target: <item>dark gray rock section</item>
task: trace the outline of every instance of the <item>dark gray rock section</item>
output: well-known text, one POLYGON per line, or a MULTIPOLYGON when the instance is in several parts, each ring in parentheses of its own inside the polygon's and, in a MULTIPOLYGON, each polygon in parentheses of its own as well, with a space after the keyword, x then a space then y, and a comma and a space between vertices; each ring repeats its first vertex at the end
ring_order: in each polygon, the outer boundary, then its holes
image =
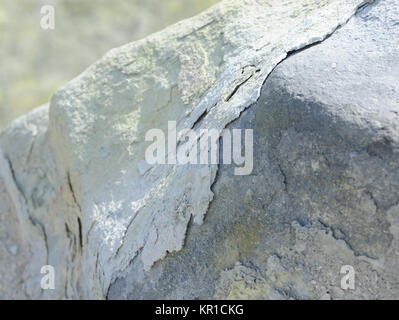
POLYGON ((250 176, 233 176, 233 166, 221 165, 213 189, 215 196, 202 226, 190 225, 185 246, 179 253, 171 253, 145 274, 138 258, 133 261, 125 277, 116 280, 109 290, 108 299, 187 299, 228 298, 271 299, 302 299, 399 298, 399 65, 399 3, 395 0, 377 1, 363 9, 343 27, 322 43, 292 55, 277 67, 266 82, 258 103, 247 110, 229 128, 254 129, 254 170, 250 176), (340 285, 341 277, 340 270, 343 265, 352 265, 356 272, 355 290, 343 290, 340 285))

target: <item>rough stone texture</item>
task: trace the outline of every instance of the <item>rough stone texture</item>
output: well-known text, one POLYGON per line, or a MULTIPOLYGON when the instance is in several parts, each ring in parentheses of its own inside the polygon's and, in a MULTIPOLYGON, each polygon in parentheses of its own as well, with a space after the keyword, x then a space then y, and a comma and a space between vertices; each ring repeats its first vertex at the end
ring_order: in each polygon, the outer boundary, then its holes
POLYGON ((44 105, 18 120, 0 136, 0 158, 1 190, 7 189, 7 193, 0 196, 7 202, 1 203, 5 210, 0 212, 3 221, 8 221, 4 226, 6 236, 18 247, 17 254, 9 259, 5 256, 5 263, 0 265, 2 275, 8 276, 18 271, 18 281, 12 280, 1 289, 2 298, 15 298, 19 297, 34 298, 53 298, 78 297, 78 282, 80 275, 80 265, 77 258, 80 254, 78 242, 79 222, 76 216, 77 208, 67 183, 56 190, 54 186, 59 185, 51 178, 55 177, 52 152, 49 147, 47 134, 48 124, 48 105, 44 105), (51 264, 58 271, 55 280, 56 290, 41 290, 40 281, 42 276, 40 267, 51 264))
POLYGON ((171 254, 153 267, 150 273, 140 272, 140 260, 135 260, 126 276, 119 279, 112 285, 107 297, 137 299, 159 298, 299 299, 399 299, 399 291, 399 70, 397 59, 399 52, 399 6, 395 0, 381 1, 362 10, 347 24, 322 43, 290 56, 274 70, 264 85, 258 104, 248 108, 230 128, 254 128, 254 172, 249 176, 234 176, 232 167, 221 165, 213 189, 215 196, 202 226, 192 225, 188 232, 185 246, 180 252, 171 254), (356 272, 356 289, 344 291, 340 287, 341 275, 340 270, 343 265, 352 265, 356 272))
POLYGON ((25 280, 23 276, 26 266, 29 262, 29 256, 19 234, 17 215, 11 206, 12 203, 8 195, 3 182, 0 182, 0 298, 19 299, 24 299, 30 297, 24 294, 25 290, 21 290, 22 284, 25 280))
MULTIPOLYGON (((30 255, 23 282, 28 288, 18 288, 30 298, 209 298, 268 298, 391 297, 397 295, 396 249, 398 237, 397 113, 397 96, 396 38, 387 35, 396 32, 397 5, 392 1, 382 1, 365 10, 322 44, 291 56, 277 68, 264 84, 272 69, 291 52, 322 40, 346 22, 366 0, 332 0, 272 1, 225 1, 199 16, 180 23, 140 41, 115 49, 54 95, 50 104, 16 121, 0 138, 0 176, 7 191, 5 208, 18 218, 22 245, 30 255), (226 126, 255 129, 255 161, 253 174, 247 176, 234 176, 232 166, 149 166, 144 163, 145 133, 152 128, 166 129, 167 120, 176 120, 179 128, 211 128, 223 130, 226 126), (335 287, 342 264, 352 264, 358 272, 357 289, 346 294, 335 287), (56 290, 40 292, 38 274, 42 264, 52 264, 57 271, 56 290), (381 68, 388 71, 384 77, 381 68)), ((25 265, 22 257, 16 264, 25 265)))
POLYGON ((142 40, 111 51, 101 60, 53 96, 50 109, 50 136, 54 147, 59 178, 67 176, 73 188, 76 201, 81 210, 80 216, 85 249, 82 256, 83 273, 94 276, 86 278, 88 291, 85 295, 103 297, 107 292, 110 284, 137 258, 141 260, 145 271, 169 252, 179 251, 183 247, 188 223, 201 224, 213 195, 210 187, 216 175, 217 166, 171 166, 160 165, 143 167, 146 163, 144 157, 146 148, 150 143, 144 141, 145 134, 149 129, 158 128, 166 132, 167 120, 177 120, 177 132, 185 128, 222 130, 244 110, 258 99, 262 84, 269 73, 289 52, 321 40, 350 18, 364 1, 357 0, 345 1, 308 0, 299 2, 273 0, 265 2, 224 1, 212 9, 188 21, 184 21, 142 40))

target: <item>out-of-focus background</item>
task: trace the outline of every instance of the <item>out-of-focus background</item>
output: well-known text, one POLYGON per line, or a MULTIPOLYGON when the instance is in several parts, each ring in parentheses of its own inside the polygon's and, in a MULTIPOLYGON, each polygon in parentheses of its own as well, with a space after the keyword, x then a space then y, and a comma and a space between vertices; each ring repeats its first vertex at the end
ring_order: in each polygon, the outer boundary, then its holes
POLYGON ((48 101, 53 93, 61 86, 76 76, 106 53, 110 49, 141 38, 180 20, 194 15, 215 4, 218 0, 0 0, 0 131, 15 118, 48 101), (42 5, 53 5, 55 10, 55 30, 43 30, 39 24, 43 15, 40 12, 42 5))

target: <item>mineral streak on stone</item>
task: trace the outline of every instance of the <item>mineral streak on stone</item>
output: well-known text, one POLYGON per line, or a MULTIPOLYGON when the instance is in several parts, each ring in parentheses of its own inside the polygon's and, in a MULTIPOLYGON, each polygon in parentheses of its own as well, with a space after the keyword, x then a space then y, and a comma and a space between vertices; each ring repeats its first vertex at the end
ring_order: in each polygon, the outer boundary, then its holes
POLYGON ((15 122, 1 137, 0 175, 22 229, 28 251, 36 257, 26 269, 26 279, 33 279, 39 265, 50 264, 58 271, 56 290, 41 292, 36 281, 28 282, 28 297, 104 298, 111 283, 121 276, 132 262, 139 257, 146 272, 169 252, 182 250, 189 222, 201 225, 213 196, 211 186, 215 179, 217 166, 184 166, 162 165, 140 170, 148 143, 143 140, 148 129, 157 128, 167 131, 167 120, 177 121, 177 131, 187 128, 222 130, 258 99, 262 85, 272 70, 291 52, 321 41, 350 19, 359 7, 371 1, 360 0, 248 1, 224 1, 198 16, 181 22, 139 41, 112 50, 78 77, 59 90, 52 98, 49 110, 44 107, 15 122))

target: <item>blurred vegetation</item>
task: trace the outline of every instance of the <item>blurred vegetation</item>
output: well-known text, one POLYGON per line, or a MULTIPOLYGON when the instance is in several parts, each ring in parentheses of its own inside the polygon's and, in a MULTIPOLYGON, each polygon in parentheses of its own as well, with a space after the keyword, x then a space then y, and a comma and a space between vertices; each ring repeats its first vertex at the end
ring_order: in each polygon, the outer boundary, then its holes
POLYGON ((194 15, 213 5, 218 0, 0 0, 0 130, 4 128, 11 120, 48 101, 55 90, 76 76, 110 49, 138 39, 180 20, 194 15), (55 30, 44 30, 40 28, 41 7, 48 4, 55 7, 55 30))

